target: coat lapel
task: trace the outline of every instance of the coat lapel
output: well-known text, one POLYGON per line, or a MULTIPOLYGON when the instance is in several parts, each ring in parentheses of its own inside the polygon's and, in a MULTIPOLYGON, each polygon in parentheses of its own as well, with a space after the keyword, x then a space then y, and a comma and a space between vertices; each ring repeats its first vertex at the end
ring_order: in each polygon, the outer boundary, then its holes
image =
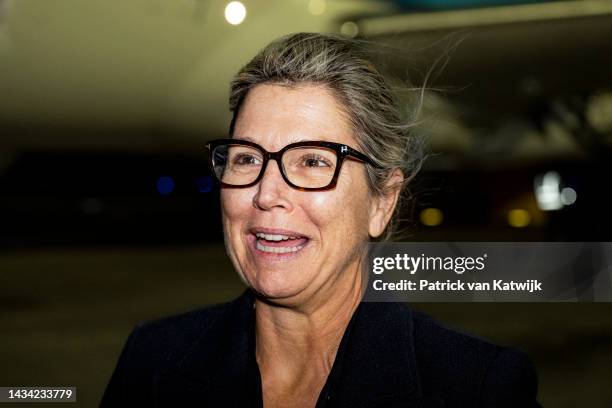
POLYGON ((328 403, 323 402, 319 405, 328 407, 441 407, 443 402, 422 398, 416 363, 413 336, 412 311, 404 305, 397 303, 375 303, 363 302, 357 310, 343 338, 336 361, 329 379, 329 396, 321 395, 328 398, 328 403))

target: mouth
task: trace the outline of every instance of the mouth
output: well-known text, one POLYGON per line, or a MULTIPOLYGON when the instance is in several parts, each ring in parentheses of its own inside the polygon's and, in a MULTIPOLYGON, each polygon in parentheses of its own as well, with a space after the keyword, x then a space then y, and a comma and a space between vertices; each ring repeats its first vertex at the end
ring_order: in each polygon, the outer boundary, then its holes
POLYGON ((279 258, 287 258, 295 255, 308 245, 310 238, 304 234, 294 231, 277 229, 263 228, 252 228, 249 232, 249 240, 253 248, 257 254, 279 258))

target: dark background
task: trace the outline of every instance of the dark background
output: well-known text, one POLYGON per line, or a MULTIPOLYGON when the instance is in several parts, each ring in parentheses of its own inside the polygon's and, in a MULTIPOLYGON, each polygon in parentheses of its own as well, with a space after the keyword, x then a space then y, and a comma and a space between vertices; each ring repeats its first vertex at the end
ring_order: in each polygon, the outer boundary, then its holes
MULTIPOLYGON (((203 153, 206 140, 225 136, 229 120, 227 96, 230 77, 270 40, 294 31, 338 32, 381 43, 380 62, 393 80, 409 79, 417 85, 428 79, 419 133, 428 139, 431 156, 412 185, 413 205, 403 214, 410 241, 610 241, 609 185, 612 141, 612 6, 608 1, 533 2, 480 9, 481 2, 297 0, 261 2, 244 1, 248 14, 243 24, 232 26, 223 19, 226 2, 198 0, 68 1, 0 0, 0 386, 77 385, 79 406, 96 406, 128 333, 136 322, 229 300, 244 289, 224 253, 217 190, 208 172, 203 153), (547 174, 548 207, 537 187, 547 174)), ((528 352, 539 370, 540 400, 545 407, 612 407, 609 368, 612 364, 612 305, 608 303, 524 303, 454 304, 414 304, 451 326, 528 352)))

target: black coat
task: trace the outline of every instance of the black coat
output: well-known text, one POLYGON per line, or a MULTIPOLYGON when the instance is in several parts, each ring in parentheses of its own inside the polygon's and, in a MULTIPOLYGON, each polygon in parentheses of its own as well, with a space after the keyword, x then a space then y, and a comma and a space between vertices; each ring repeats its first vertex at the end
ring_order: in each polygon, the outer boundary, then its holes
MULTIPOLYGON (((426 316, 398 303, 363 303, 359 305, 343 337, 331 371, 317 403, 317 408, 350 407, 421 407, 536 407, 537 380, 534 368, 526 355, 514 349, 501 347, 443 327, 426 316)), ((106 407, 131 406, 261 407, 261 389, 254 351, 254 297, 248 290, 234 301, 139 325, 131 333, 100 404, 106 407)))

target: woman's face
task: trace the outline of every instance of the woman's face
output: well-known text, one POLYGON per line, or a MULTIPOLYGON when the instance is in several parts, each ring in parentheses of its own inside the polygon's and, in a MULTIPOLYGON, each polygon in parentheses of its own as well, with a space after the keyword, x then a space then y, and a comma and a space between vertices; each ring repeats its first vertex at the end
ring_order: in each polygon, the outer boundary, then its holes
MULTIPOLYGON (((354 280, 359 266, 359 258, 369 235, 381 234, 376 202, 368 188, 364 164, 353 160, 345 160, 335 188, 327 191, 299 191, 286 184, 275 161, 270 161, 260 182, 248 188, 223 188, 221 192, 222 215, 227 251, 236 269, 246 283, 269 300, 288 303, 330 293, 331 289, 354 280)), ((349 124, 330 91, 322 87, 308 85, 295 88, 264 84, 251 89, 242 105, 235 124, 233 138, 251 140, 271 152, 278 151, 288 144, 304 140, 329 141, 358 147, 349 124)))

